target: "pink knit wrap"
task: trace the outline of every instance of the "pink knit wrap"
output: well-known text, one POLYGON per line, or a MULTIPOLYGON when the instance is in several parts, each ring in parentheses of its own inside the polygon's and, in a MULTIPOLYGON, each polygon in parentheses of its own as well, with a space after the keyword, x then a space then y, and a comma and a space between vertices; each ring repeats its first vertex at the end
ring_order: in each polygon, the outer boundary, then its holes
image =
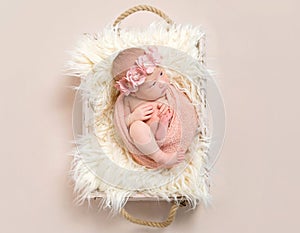
MULTIPOLYGON (((170 84, 166 91, 166 97, 169 105, 174 111, 167 133, 165 140, 157 143, 161 150, 165 152, 173 152, 181 150, 186 152, 194 138, 197 132, 199 125, 199 121, 194 107, 188 98, 184 93, 180 91, 174 86, 170 84)), ((114 118, 113 120, 117 135, 119 136, 133 158, 137 163, 144 166, 148 168, 155 168, 159 166, 156 162, 147 156, 142 154, 135 145, 132 138, 129 134, 129 128, 126 126, 124 108, 124 100, 125 96, 122 92, 118 97, 115 104, 114 109, 114 118)))

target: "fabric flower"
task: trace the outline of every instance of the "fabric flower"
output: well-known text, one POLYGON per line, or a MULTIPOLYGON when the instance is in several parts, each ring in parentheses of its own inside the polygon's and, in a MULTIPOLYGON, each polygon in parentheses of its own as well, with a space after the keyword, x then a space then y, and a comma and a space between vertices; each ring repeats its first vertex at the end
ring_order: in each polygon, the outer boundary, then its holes
POLYGON ((156 47, 148 47, 148 51, 145 52, 145 55, 139 56, 135 62, 136 66, 131 67, 126 73, 126 76, 122 77, 120 80, 116 82, 115 86, 119 91, 123 93, 127 96, 132 92, 136 92, 138 90, 138 86, 144 83, 146 79, 146 76, 153 73, 155 68, 161 61, 162 57, 159 55, 158 50, 156 47))
POLYGON ((126 76, 126 80, 132 84, 132 86, 138 86, 145 82, 146 76, 144 70, 143 70, 138 67, 132 67, 127 71, 126 76))
POLYGON ((142 55, 144 56, 140 56, 137 60, 136 63, 140 69, 144 70, 147 74, 149 74, 153 73, 154 70, 156 66, 149 58, 147 55, 142 55))
POLYGON ((146 54, 137 58, 136 64, 143 70, 146 71, 147 74, 152 74, 155 68, 161 61, 161 56, 160 56, 156 47, 148 47, 148 51, 144 53, 146 54))
POLYGON ((157 47, 155 47, 151 46, 153 47, 148 47, 148 52, 146 52, 147 55, 153 64, 158 65, 161 61, 162 57, 161 56, 158 52, 158 51, 157 47))
POLYGON ((126 80, 122 79, 118 81, 117 81, 115 85, 116 89, 117 89, 121 92, 124 93, 127 97, 130 93, 130 92, 128 88, 127 87, 126 80))

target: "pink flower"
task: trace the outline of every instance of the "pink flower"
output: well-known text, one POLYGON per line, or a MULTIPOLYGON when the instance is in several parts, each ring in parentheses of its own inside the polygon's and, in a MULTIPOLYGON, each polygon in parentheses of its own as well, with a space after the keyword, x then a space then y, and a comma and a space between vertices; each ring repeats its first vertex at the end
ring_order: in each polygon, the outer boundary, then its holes
POLYGON ((140 69, 144 70, 147 74, 151 74, 154 70, 156 66, 149 58, 147 55, 142 55, 144 56, 140 56, 137 60, 136 63, 140 69))
POLYGON ((153 64, 158 65, 161 61, 162 57, 161 56, 158 52, 158 51, 157 47, 155 47, 151 46, 153 47, 148 47, 148 52, 146 52, 147 55, 153 64))
POLYGON ((144 83, 148 74, 152 74, 153 73, 155 68, 161 61, 162 57, 159 55, 158 50, 156 47, 148 47, 148 51, 145 52, 145 55, 139 56, 135 63, 138 65, 132 67, 126 72, 126 76, 122 77, 119 81, 116 82, 115 86, 119 91, 123 93, 127 96, 132 92, 136 92, 138 90, 138 86, 144 83))
POLYGON ((138 90, 138 86, 142 84, 146 79, 146 72, 138 67, 132 67, 126 72, 126 76, 122 77, 118 82, 117 80, 115 87, 127 96, 132 92, 136 92, 138 90))
POLYGON ((120 79, 122 80, 117 81, 115 85, 116 89, 117 89, 121 92, 125 94, 127 97, 130 93, 130 92, 128 88, 127 87, 126 80, 120 79))
POLYGON ((132 92, 136 92, 138 90, 137 86, 133 85, 133 83, 127 81, 126 78, 127 77, 123 77, 118 81, 116 82, 115 86, 119 91, 123 93, 127 96, 132 92))
POLYGON ((140 85, 144 82, 146 78, 146 74, 145 74, 144 70, 143 70, 138 67, 132 67, 127 71, 126 76, 126 80, 132 84, 132 86, 136 86, 136 87, 140 85))
POLYGON ((147 74, 152 74, 155 68, 161 61, 161 56, 160 56, 156 47, 148 47, 148 50, 150 51, 145 52, 146 54, 137 58, 136 64, 142 69, 145 70, 147 74))

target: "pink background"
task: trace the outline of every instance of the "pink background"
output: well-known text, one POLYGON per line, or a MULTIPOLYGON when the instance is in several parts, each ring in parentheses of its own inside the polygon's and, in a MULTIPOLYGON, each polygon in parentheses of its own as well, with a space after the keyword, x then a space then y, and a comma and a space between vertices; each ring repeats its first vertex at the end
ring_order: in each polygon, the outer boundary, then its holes
MULTIPOLYGON (((116 1, 86 0, 42 1, 34 0, 22 1, 2 1, 0 9, 1 41, 0 45, 1 73, 1 183, 1 232, 91 232, 200 232, 204 233, 221 232, 300 232, 299 215, 299 198, 300 194, 299 179, 299 122, 300 115, 299 100, 299 51, 300 32, 299 2, 291 0, 211 1, 192 0, 178 1, 116 1), (226 108, 226 138, 222 153, 212 173, 212 184, 213 206, 207 209, 200 206, 196 211, 187 212, 183 209, 179 211, 175 223, 165 230, 155 230, 131 224, 121 217, 110 219, 106 211, 97 212, 96 206, 88 210, 86 205, 78 207, 73 204, 72 182, 68 179, 72 134, 71 122, 74 93, 66 87, 77 83, 61 75, 61 70, 68 57, 65 51, 73 49, 80 33, 101 31, 106 24, 110 23, 123 11, 130 7, 142 3, 147 3, 162 9, 176 22, 184 24, 202 25, 207 33, 208 66, 217 72, 217 80, 223 95, 226 108)), ((162 219, 167 213, 168 204, 146 203, 130 203, 127 210, 138 216, 150 219, 162 219)), ((150 13, 137 13, 123 22, 123 27, 129 27, 138 21, 143 26, 158 18, 150 13)))

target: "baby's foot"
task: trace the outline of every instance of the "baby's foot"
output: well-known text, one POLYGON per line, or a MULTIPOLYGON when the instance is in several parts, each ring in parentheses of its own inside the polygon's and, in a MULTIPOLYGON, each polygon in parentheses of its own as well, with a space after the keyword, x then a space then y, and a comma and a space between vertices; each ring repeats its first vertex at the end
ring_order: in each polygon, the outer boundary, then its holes
POLYGON ((161 166, 158 167, 165 168, 170 168, 178 164, 184 160, 185 158, 184 152, 182 151, 174 152, 170 153, 166 153, 160 150, 157 151, 157 152, 150 156, 161 166))
POLYGON ((169 111, 166 111, 168 112, 164 114, 160 117, 157 129, 155 136, 156 140, 162 140, 166 137, 168 129, 169 123, 170 118, 171 120, 172 114, 169 109, 169 111))
POLYGON ((161 124, 165 126, 168 126, 169 120, 172 118, 173 112, 170 108, 167 112, 160 117, 160 122, 159 120, 160 124, 161 124))

